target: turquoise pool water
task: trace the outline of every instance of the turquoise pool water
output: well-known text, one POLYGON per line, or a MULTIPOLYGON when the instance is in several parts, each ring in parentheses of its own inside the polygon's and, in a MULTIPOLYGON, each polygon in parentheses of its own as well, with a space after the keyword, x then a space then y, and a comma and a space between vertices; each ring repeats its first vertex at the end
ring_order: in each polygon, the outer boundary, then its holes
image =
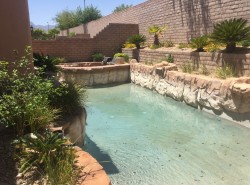
POLYGON ((111 180, 113 185, 210 185, 214 184, 219 185, 250 185, 250 129, 238 125, 201 111, 197 110, 151 91, 131 84, 126 84, 113 87, 89 89, 88 94, 87 110, 88 114, 86 131, 87 133, 86 149, 103 165, 111 180))

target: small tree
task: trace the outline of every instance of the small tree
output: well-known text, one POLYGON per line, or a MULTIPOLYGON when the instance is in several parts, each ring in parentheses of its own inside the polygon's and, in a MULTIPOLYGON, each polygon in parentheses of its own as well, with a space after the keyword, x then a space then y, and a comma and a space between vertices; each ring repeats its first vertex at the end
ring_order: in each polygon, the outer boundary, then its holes
POLYGON ((97 7, 93 7, 92 5, 87 7, 82 11, 83 20, 82 18, 82 23, 85 24, 91 21, 98 19, 102 17, 100 10, 97 9, 97 7))
POLYGON ((165 27, 160 27, 156 25, 152 25, 154 26, 151 26, 148 28, 149 34, 154 35, 154 45, 155 45, 159 46, 160 44, 159 40, 159 36, 163 34, 163 32, 167 29, 166 25, 165 27))
POLYGON ((240 18, 238 19, 234 18, 234 19, 225 20, 214 25, 214 29, 212 34, 211 37, 216 41, 227 44, 226 45, 226 50, 227 52, 231 52, 235 50, 237 41, 238 42, 242 42, 240 41, 246 40, 250 38, 250 26, 247 26, 247 20, 245 19, 240 18))
POLYGON ((48 39, 48 35, 47 34, 44 30, 40 29, 34 29, 31 34, 32 35, 32 39, 37 40, 44 40, 48 39))
POLYGON ((56 36, 57 35, 61 32, 56 28, 53 29, 50 29, 48 32, 49 37, 51 38, 55 38, 56 36))
POLYGON ((113 13, 119 12, 128 8, 132 7, 132 5, 125 5, 124 3, 116 7, 113 11, 113 13))

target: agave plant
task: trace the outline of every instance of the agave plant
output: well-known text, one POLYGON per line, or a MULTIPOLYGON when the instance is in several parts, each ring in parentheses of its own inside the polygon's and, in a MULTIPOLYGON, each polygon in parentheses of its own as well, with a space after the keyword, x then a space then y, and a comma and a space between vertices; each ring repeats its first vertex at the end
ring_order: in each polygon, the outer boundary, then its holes
POLYGON ((197 53, 198 52, 202 52, 204 51, 204 47, 208 45, 209 43, 208 37, 205 35, 203 36, 202 36, 191 39, 191 44, 192 48, 196 48, 197 53))
POLYGON ((134 34, 136 35, 132 35, 128 40, 129 43, 134 44, 135 44, 137 49, 140 49, 140 44, 145 42, 146 41, 146 37, 144 35, 140 34, 134 34))
POLYGON ((214 25, 214 29, 212 34, 211 37, 216 41, 227 44, 226 45, 226 50, 227 52, 231 52, 235 50, 236 46, 236 43, 239 42, 246 40, 250 38, 250 26, 247 26, 247 21, 246 19, 238 18, 239 19, 234 18, 234 19, 225 20, 221 22, 214 25))
POLYGON ((148 28, 149 34, 154 35, 154 45, 160 45, 159 38, 159 36, 167 29, 166 25, 165 27, 160 27, 156 25, 152 25, 154 26, 151 26, 148 28))

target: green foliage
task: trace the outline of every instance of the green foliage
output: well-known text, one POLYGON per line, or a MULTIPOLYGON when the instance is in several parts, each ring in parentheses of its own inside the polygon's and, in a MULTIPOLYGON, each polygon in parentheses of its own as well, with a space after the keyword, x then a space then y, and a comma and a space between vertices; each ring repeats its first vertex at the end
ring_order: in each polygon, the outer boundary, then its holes
POLYGON ((136 45, 128 42, 124 42, 126 43, 122 46, 125 48, 130 48, 131 49, 136 48, 136 45))
POLYGON ((146 37, 144 35, 140 34, 134 34, 136 35, 132 35, 128 40, 129 43, 134 44, 135 44, 137 49, 139 49, 142 47, 140 45, 144 43, 146 41, 146 37))
POLYGON ((169 53, 167 58, 168 59, 166 59, 168 63, 173 63, 174 61, 174 57, 170 54, 169 53))
POLYGON ((157 45, 159 46, 160 44, 159 40, 159 36, 163 34, 163 33, 167 28, 166 26, 162 27, 161 27, 157 25, 152 25, 154 26, 151 26, 148 28, 149 34, 154 35, 154 43, 152 44, 157 45))
POLYGON ((205 46, 205 50, 209 52, 214 52, 219 51, 221 47, 222 47, 224 46, 220 43, 213 42, 209 42, 209 44, 205 46))
POLYGON ((204 51, 204 47, 208 45, 209 43, 209 41, 208 36, 204 35, 205 36, 202 36, 191 39, 191 44, 192 48, 196 48, 197 53, 198 52, 202 52, 204 51))
POLYGON ((225 66, 219 67, 216 69, 216 76, 219 78, 224 79, 232 77, 236 76, 235 75, 235 71, 233 67, 227 64, 223 65, 225 66))
POLYGON ((104 57, 102 53, 97 52, 93 54, 92 57, 93 61, 97 62, 98 61, 102 61, 104 57))
POLYGON ((191 46, 187 43, 179 43, 179 44, 178 48, 181 49, 185 48, 189 48, 191 46))
POLYGON ((164 41, 163 44, 164 47, 173 47, 174 45, 175 44, 171 41, 164 41))
POLYGON ((55 18, 54 19, 58 25, 58 27, 62 30, 68 29, 74 27, 75 27, 81 24, 85 24, 93 20, 95 20, 101 18, 102 16, 99 10, 91 5, 92 6, 89 6, 84 9, 83 9, 80 7, 79 7, 74 11, 65 10, 57 14, 55 18))
POLYGON ((71 32, 67 35, 70 37, 72 37, 76 36, 76 33, 75 32, 71 32))
POLYGON ((35 29, 31 32, 32 38, 32 39, 37 40, 47 40, 48 39, 48 35, 47 34, 44 30, 40 29, 35 29))
POLYGON ((27 67, 26 61, 21 61, 16 65, 17 69, 13 69, 12 73, 8 73, 6 69, 0 71, 1 92, 0 95, 0 123, 6 126, 6 127, 13 126, 15 130, 17 135, 21 136, 27 131, 37 132, 42 129, 46 126, 57 117, 58 110, 51 108, 49 104, 48 95, 53 87, 53 85, 50 81, 42 79, 42 78, 34 74, 29 74, 23 75, 20 67, 27 67))
POLYGON ((182 72, 186 73, 190 73, 191 74, 195 69, 195 68, 191 61, 189 61, 181 65, 181 68, 182 72))
POLYGON ((128 5, 122 4, 118 6, 113 10, 113 13, 119 12, 128 8, 132 7, 132 5, 128 5))
POLYGON ((150 49, 157 49, 161 47, 160 45, 152 44, 150 47, 150 49))
POLYGON ((235 50, 237 41, 238 42, 241 42, 250 38, 250 26, 247 26, 247 21, 246 19, 238 18, 239 19, 234 18, 234 19, 225 20, 221 22, 214 25, 214 29, 212 34, 211 37, 212 38, 216 41, 218 42, 225 43, 226 45, 226 50, 227 52, 231 52, 235 50))
POLYGON ((56 66, 57 65, 59 64, 60 60, 59 58, 54 58, 47 55, 45 57, 43 54, 35 53, 33 54, 34 60, 34 66, 42 68, 44 72, 48 71, 52 72, 56 72, 58 70, 56 66))
POLYGON ((60 32, 57 28, 53 28, 55 29, 50 29, 48 32, 48 36, 52 39, 56 37, 60 32))
POLYGON ((249 47, 250 45, 250 39, 246 40, 245 40, 239 43, 244 47, 249 47))
POLYGON ((62 135, 58 133, 52 133, 47 131, 43 134, 32 134, 32 138, 31 136, 21 137, 18 141, 17 139, 16 145, 22 148, 21 155, 22 159, 21 160, 21 166, 20 171, 24 173, 31 169, 31 168, 35 168, 39 173, 48 178, 49 182, 54 185, 60 184, 61 185, 65 184, 72 183, 76 180, 76 177, 74 163, 75 157, 74 153, 73 148, 65 145, 67 140, 62 138, 62 135))
POLYGON ((127 63, 129 60, 129 56, 127 54, 123 53, 116 53, 114 56, 114 58, 121 57, 123 57, 127 63))
POLYGON ((73 82, 63 82, 65 83, 61 83, 58 87, 53 89, 50 93, 48 98, 51 106, 56 109, 60 109, 62 115, 72 115, 75 113, 77 113, 77 111, 76 111, 78 108, 83 106, 86 99, 86 90, 73 82))

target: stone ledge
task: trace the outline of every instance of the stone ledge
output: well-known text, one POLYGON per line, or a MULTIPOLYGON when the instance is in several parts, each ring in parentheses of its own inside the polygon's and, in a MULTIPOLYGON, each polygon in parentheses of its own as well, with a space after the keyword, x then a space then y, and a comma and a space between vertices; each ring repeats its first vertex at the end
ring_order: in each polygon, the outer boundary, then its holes
POLYGON ((111 182, 109 178, 101 165, 88 153, 83 151, 81 148, 77 147, 76 146, 77 163, 76 163, 78 167, 82 168, 81 172, 80 173, 81 178, 78 180, 77 185, 111 185, 111 182))
POLYGON ((161 67, 153 66, 148 66, 138 63, 131 63, 131 81, 136 84, 149 89, 154 90, 160 94, 166 96, 168 96, 178 101, 182 101, 191 106, 202 109, 206 109, 210 110, 219 116, 227 113, 227 118, 231 118, 234 122, 240 123, 244 122, 244 125, 250 127, 250 77, 232 78, 225 80, 198 75, 184 73, 176 71, 175 68, 168 68, 168 66, 161 67))

